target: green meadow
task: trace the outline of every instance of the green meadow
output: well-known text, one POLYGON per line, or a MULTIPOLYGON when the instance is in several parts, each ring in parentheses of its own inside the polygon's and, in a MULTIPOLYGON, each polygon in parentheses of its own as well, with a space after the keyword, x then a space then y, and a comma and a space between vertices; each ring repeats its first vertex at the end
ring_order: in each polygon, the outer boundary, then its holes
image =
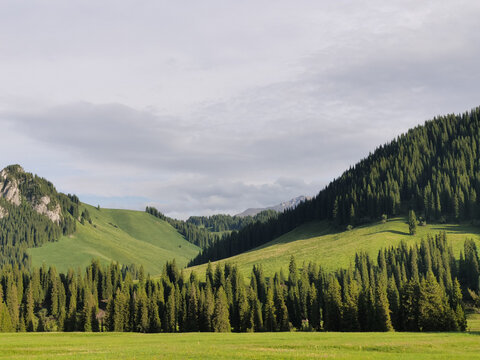
MULTIPOLYGON (((328 270, 334 270, 340 267, 348 267, 357 252, 366 252, 375 257, 379 249, 398 245, 402 240, 410 244, 419 242, 429 234, 433 235, 445 230, 448 240, 452 244, 456 257, 461 252, 465 238, 472 238, 480 245, 480 228, 467 224, 429 224, 425 226, 418 226, 416 235, 412 236, 408 234, 409 229, 405 218, 394 218, 385 223, 380 222, 357 227, 352 230, 339 232, 326 222, 311 222, 301 226, 286 234, 264 245, 233 257, 218 261, 220 263, 229 262, 233 264, 237 264, 244 276, 249 276, 253 265, 262 264, 266 275, 271 275, 282 268, 286 270, 292 254, 296 257, 297 263, 301 266, 302 262, 316 262, 328 270)), ((190 268, 201 274, 205 274, 206 264, 190 268)), ((214 267, 218 262, 213 262, 214 267)))
POLYGON ((111 360, 132 359, 138 360, 147 359, 380 359, 480 359, 480 333, 309 333, 294 332, 290 333, 198 333, 164 334, 112 333, 10 333, 0 335, 0 359, 92 359, 111 360))
POLYGON ((165 262, 175 259, 180 267, 185 266, 189 259, 196 255, 200 249, 187 241, 168 223, 144 212, 128 210, 100 209, 87 205, 82 204, 82 208, 86 206, 91 216, 93 224, 85 223, 85 226, 77 222, 77 231, 72 235, 60 238, 58 242, 47 243, 41 247, 27 250, 32 257, 33 266, 41 266, 43 262, 48 265, 55 265, 57 270, 65 272, 70 267, 84 269, 94 257, 104 263, 109 263, 113 261, 129 265, 133 263, 137 265, 143 265, 147 273, 156 274, 161 272, 165 262))

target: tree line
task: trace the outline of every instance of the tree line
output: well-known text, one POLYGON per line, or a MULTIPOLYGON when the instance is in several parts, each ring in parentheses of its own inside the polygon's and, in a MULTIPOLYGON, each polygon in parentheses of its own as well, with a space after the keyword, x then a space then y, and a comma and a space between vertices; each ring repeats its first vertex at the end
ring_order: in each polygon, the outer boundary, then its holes
POLYGON ((186 221, 187 223, 191 223, 197 226, 206 228, 212 232, 221 232, 239 230, 248 225, 254 222, 264 222, 272 218, 277 217, 278 213, 274 210, 264 210, 253 216, 233 216, 225 214, 218 214, 210 216, 190 216, 186 221))
POLYGON ((167 263, 159 279, 150 279, 140 267, 134 274, 127 268, 114 263, 103 267, 96 260, 83 272, 70 270, 65 274, 58 274, 54 267, 29 270, 20 266, 4 265, 0 268, 0 331, 104 331, 171 332, 212 331, 218 332, 277 331, 303 330, 311 331, 464 331, 466 327, 463 296, 469 292, 478 296, 479 262, 476 246, 472 240, 466 240, 459 262, 455 260, 452 249, 447 242, 446 235, 443 233, 423 240, 420 244, 409 247, 405 243, 379 251, 375 260, 364 253, 358 253, 349 268, 328 272, 312 262, 298 266, 292 256, 287 274, 281 271, 268 278, 260 265, 254 265, 249 282, 245 280, 235 265, 207 265, 204 281, 192 272, 188 277, 177 267, 175 261, 167 263))
POLYGON ((328 220, 340 227, 353 226, 379 219, 383 215, 390 217, 407 214, 409 210, 414 210, 423 221, 446 222, 470 221, 480 223, 480 177, 480 108, 475 108, 470 112, 459 115, 449 115, 436 118, 412 129, 389 143, 379 147, 370 155, 346 171, 322 190, 317 196, 300 204, 294 209, 288 209, 277 218, 263 223, 252 224, 230 234, 203 251, 189 265, 196 265, 229 257, 262 245, 306 222, 316 220, 328 220))

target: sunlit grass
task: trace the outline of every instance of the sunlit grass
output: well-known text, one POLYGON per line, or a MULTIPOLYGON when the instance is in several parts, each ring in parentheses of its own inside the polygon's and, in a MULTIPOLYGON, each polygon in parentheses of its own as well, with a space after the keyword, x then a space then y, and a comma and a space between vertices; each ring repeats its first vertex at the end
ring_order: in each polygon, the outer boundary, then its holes
MULTIPOLYGON (((313 222, 303 225, 267 244, 242 254, 219 261, 223 263, 226 261, 237 264, 244 275, 249 277, 253 264, 262 264, 267 275, 271 275, 281 268, 287 269, 291 254, 295 256, 300 267, 303 262, 316 262, 328 270, 333 270, 339 267, 346 267, 354 261, 355 252, 364 251, 375 257, 379 249, 397 245, 403 240, 410 244, 420 241, 429 234, 433 235, 445 230, 453 247, 456 256, 458 256, 466 238, 473 238, 480 246, 480 229, 469 224, 430 224, 418 227, 416 235, 412 236, 408 234, 408 226, 404 218, 394 218, 385 223, 378 223, 361 226, 350 231, 337 231, 326 222, 313 222)), ((192 268, 203 275, 207 265, 203 265, 192 268)))

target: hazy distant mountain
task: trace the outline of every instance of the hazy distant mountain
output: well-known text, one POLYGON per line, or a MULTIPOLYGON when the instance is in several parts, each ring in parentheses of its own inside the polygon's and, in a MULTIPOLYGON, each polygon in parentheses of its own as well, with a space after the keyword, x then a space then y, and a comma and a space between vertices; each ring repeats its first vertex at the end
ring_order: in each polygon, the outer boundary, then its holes
POLYGON ((300 204, 300 203, 310 199, 312 197, 310 197, 302 195, 287 201, 283 202, 277 205, 264 208, 249 208, 247 209, 241 213, 234 215, 237 216, 241 217, 250 216, 254 216, 259 213, 265 210, 273 210, 278 212, 282 212, 287 209, 294 208, 300 204))

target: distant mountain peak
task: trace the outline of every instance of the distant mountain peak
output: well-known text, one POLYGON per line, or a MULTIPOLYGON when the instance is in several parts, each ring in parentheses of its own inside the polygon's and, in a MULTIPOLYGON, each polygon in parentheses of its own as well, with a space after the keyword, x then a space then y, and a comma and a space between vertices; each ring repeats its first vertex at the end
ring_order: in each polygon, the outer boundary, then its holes
POLYGON ((266 210, 273 210, 278 212, 282 212, 287 209, 291 209, 296 207, 302 202, 312 199, 308 196, 302 195, 276 205, 263 208, 249 208, 244 211, 240 213, 235 215, 241 217, 250 216, 254 216, 259 213, 266 210))

